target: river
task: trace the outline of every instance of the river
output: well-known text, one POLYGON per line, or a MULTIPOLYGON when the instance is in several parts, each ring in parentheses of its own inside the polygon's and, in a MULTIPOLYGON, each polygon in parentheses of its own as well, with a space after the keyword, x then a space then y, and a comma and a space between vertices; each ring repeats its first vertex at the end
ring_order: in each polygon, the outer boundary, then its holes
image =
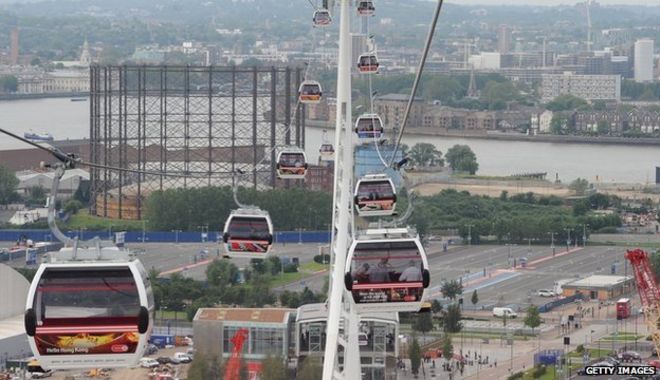
MULTIPOLYGON (((548 172, 548 179, 554 179, 556 173, 563 182, 568 182, 578 177, 585 178, 591 182, 610 183, 653 183, 655 179, 655 167, 660 165, 660 148, 652 146, 575 144, 517 141, 505 141, 410 135, 404 137, 403 142, 411 147, 418 142, 431 142, 444 154, 450 146, 457 144, 465 144, 470 146, 477 156, 479 167, 478 173, 484 175, 506 175, 533 172, 548 172)), ((67 98, 0 101, 0 125, 19 134, 31 129, 36 132, 48 131, 57 139, 76 139, 89 137, 89 102, 72 102, 67 98)), ((323 140, 323 130, 309 127, 306 132, 306 151, 311 161, 315 161, 318 154, 318 148, 323 140)), ((0 149, 12 149, 25 147, 25 144, 17 143, 7 136, 0 136, 0 149)), ((327 134, 327 140, 334 143, 334 134, 330 130, 327 134)))

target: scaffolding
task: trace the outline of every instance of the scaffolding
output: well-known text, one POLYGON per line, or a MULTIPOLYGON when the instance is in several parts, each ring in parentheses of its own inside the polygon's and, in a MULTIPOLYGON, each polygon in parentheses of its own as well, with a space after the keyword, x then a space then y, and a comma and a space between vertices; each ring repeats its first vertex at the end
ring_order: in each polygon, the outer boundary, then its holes
POLYGON ((304 148, 304 106, 296 102, 298 85, 303 81, 304 69, 285 67, 145 66, 95 66, 90 67, 90 162, 98 165, 180 175, 176 177, 153 174, 133 174, 120 171, 92 168, 90 173, 92 205, 90 210, 93 215, 122 219, 142 219, 145 199, 152 191, 207 186, 230 186, 239 181, 239 185, 262 189, 273 187, 277 178, 274 164, 277 146, 294 145, 304 148), (248 174, 239 177, 231 175, 238 170, 248 174))

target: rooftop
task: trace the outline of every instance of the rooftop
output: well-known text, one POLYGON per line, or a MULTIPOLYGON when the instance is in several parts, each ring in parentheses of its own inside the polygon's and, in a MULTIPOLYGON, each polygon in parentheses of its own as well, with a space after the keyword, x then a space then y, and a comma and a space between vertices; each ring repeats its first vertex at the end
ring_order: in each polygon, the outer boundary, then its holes
MULTIPOLYGON (((388 94, 380 96, 379 96, 375 99, 380 100, 399 101, 403 101, 407 102, 408 101, 410 96, 407 94, 388 94)), ((423 98, 419 97, 415 97, 415 101, 423 101, 423 98)))
POLYGON ((290 313, 295 311, 294 309, 276 308, 200 308, 197 313, 194 320, 199 321, 225 321, 248 322, 277 323, 287 323, 290 313))
POLYGON ((624 283, 624 282, 632 280, 632 277, 628 276, 604 275, 593 275, 567 284, 564 286, 575 287, 605 288, 609 287, 624 283))

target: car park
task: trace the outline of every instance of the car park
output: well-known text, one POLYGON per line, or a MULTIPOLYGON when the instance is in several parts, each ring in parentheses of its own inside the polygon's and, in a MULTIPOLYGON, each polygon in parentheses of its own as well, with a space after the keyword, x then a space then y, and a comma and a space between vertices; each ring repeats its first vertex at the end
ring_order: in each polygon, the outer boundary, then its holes
POLYGON ((159 357, 155 360, 160 364, 174 364, 171 358, 170 357, 166 357, 162 356, 164 357, 159 357))
POLYGON ((149 343, 145 352, 145 355, 151 355, 157 352, 158 351, 158 347, 155 345, 150 343, 150 345, 149 343))

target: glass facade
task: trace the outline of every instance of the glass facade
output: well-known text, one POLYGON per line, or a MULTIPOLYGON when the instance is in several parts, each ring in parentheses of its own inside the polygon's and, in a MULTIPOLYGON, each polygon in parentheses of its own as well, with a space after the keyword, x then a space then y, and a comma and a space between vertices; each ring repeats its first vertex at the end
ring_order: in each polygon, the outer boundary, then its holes
MULTIPOLYGON (((243 346, 243 353, 245 358, 264 358, 268 356, 275 356, 286 357, 288 352, 287 347, 287 338, 288 330, 286 324, 281 327, 246 327, 249 331, 247 340, 243 346)), ((223 354, 230 355, 233 348, 232 338, 242 326, 224 326, 223 333, 223 354)))

